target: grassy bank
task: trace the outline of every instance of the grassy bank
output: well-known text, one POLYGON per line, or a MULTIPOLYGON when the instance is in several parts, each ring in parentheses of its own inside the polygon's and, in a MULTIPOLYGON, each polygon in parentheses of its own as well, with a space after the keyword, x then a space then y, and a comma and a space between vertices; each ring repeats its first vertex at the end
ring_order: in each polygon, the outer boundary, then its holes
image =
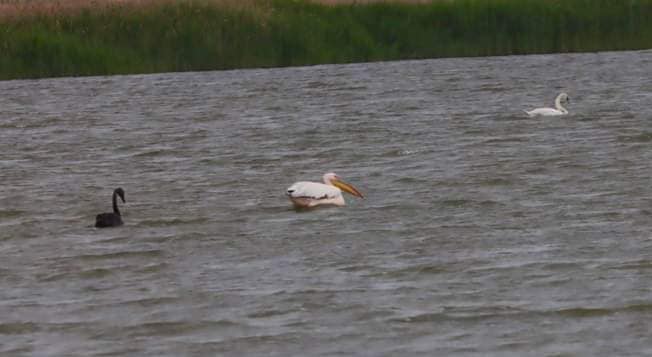
POLYGON ((349 3, 324 3, 290 0, 214 0, 111 2, 95 4, 92 8, 82 1, 77 4, 63 1, 54 4, 46 2, 16 3, 0 6, 0 79, 62 76, 265 67, 421 58, 636 49, 652 48, 652 0, 436 0, 430 3, 395 2, 349 3))

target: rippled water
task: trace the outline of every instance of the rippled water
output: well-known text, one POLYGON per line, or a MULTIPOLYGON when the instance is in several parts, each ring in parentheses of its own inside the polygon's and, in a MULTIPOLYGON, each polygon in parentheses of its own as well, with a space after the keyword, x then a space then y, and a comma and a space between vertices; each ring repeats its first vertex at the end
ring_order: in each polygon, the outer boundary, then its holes
POLYGON ((638 356, 652 354, 652 287, 652 182, 652 52, 634 52, 436 60, 276 69, 0 82, 0 354, 10 356, 206 356, 213 355, 342 356, 457 355, 482 356, 638 356), (295 212, 283 192, 297 180, 315 180, 332 170, 362 190, 367 199, 349 198, 346 208, 295 212), (100 230, 93 227, 95 214, 110 211, 110 192, 119 185, 125 189, 124 227, 100 230), (568 117, 528 119, 521 111, 548 104, 563 90, 571 95, 568 117))

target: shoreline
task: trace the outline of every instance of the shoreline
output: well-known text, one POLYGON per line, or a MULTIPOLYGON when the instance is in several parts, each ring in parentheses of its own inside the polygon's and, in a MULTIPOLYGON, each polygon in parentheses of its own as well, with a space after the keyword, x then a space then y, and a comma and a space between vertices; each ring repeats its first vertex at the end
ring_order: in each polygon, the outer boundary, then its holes
POLYGON ((568 52, 560 53, 537 53, 502 55, 478 56, 443 57, 416 59, 402 59, 384 60, 361 62, 335 63, 326 63, 279 67, 248 67, 224 69, 211 69, 188 71, 147 72, 145 73, 121 73, 108 75, 98 74, 79 76, 62 76, 8 79, 4 80, 0 79, 0 82, 21 81, 55 80, 59 79, 63 80, 73 78, 85 78, 104 77, 109 76, 113 77, 126 76, 151 76, 182 73, 196 73, 218 71, 222 72, 237 71, 252 71, 261 70, 280 69, 305 68, 309 67, 350 65, 353 66, 358 65, 391 62, 397 62, 449 60, 469 60, 485 58, 495 58, 521 56, 537 56, 560 55, 588 55, 613 54, 626 52, 641 53, 646 52, 652 55, 652 49, 601 51, 568 52))

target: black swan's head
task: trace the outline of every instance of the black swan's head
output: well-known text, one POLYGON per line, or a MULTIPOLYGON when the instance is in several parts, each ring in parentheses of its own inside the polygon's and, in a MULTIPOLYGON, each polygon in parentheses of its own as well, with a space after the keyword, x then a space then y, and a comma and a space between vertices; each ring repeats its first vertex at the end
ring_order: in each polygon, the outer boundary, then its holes
POLYGON ((114 194, 119 196, 124 204, 125 203, 126 203, 124 196, 124 190, 120 187, 114 190, 114 194))

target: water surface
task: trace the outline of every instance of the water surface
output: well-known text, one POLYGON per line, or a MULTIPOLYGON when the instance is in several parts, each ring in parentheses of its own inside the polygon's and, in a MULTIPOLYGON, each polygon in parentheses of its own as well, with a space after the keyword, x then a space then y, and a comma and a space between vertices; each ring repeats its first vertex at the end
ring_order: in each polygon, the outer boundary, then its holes
POLYGON ((0 82, 0 354, 10 356, 208 356, 216 355, 313 356, 451 356, 638 356, 651 354, 652 200, 650 194, 652 151, 652 52, 633 52, 435 60, 234 71, 56 79, 0 82), (284 195, 285 188, 297 180, 315 180, 332 170, 361 189, 367 199, 349 198, 346 208, 295 212, 284 195), (93 227, 95 214, 110 211, 110 192, 119 185, 125 189, 127 204, 122 206, 125 227, 100 230, 93 227), (570 93, 570 115, 560 118, 527 118, 523 110, 550 104, 560 90, 570 93))

